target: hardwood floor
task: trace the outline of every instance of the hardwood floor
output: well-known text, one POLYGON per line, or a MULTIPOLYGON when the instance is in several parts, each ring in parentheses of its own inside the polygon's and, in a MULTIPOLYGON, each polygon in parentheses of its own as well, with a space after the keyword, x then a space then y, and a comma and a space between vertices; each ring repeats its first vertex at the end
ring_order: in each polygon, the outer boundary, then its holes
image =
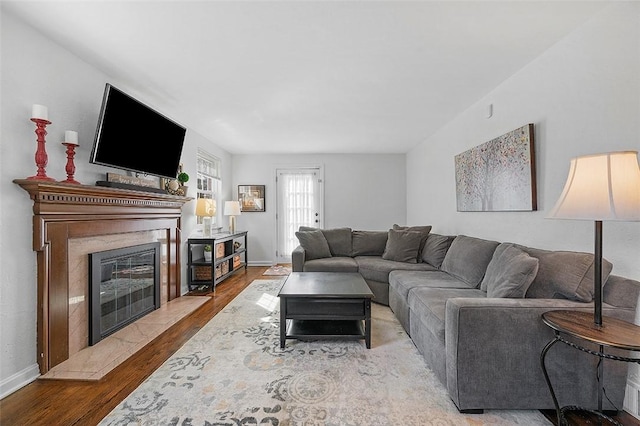
POLYGON ((235 297, 255 279, 271 279, 276 277, 262 276, 267 267, 250 267, 245 271, 238 272, 219 284, 213 297, 201 307, 189 316, 180 321, 127 360, 98 382, 50 380, 37 380, 0 401, 0 425, 6 426, 15 425, 95 425, 132 392, 154 371, 235 297))
MULTIPOLYGON (((267 267, 250 267, 245 271, 236 273, 219 285, 214 296, 199 309, 173 326, 98 382, 37 380, 0 401, 0 425, 6 426, 21 425, 95 425, 133 391, 167 359, 185 343, 214 316, 255 279, 271 279, 276 277, 262 276, 267 267)), ((625 412, 615 419, 624 425, 640 426, 640 422, 625 412)), ((592 425, 597 423, 592 420, 576 417, 570 419, 570 425, 592 425)), ((546 409, 543 413, 550 420, 550 424, 555 424, 555 412, 546 409)))

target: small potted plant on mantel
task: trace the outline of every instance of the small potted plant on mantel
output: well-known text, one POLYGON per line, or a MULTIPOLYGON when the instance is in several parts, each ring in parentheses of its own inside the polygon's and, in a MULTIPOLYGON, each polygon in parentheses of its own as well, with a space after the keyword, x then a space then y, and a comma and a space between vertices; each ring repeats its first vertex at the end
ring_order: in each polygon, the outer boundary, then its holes
POLYGON ((185 172, 181 172, 177 175, 177 179, 178 181, 180 186, 177 192, 181 192, 180 196, 181 195, 186 196, 187 194, 188 188, 185 184, 189 181, 189 175, 185 172))
POLYGON ((185 186, 185 183, 189 181, 189 175, 185 172, 180 172, 177 177, 177 179, 179 182, 181 186, 185 186))
POLYGON ((212 245, 207 244, 207 245, 204 246, 204 258, 206 262, 211 262, 212 258, 212 245))

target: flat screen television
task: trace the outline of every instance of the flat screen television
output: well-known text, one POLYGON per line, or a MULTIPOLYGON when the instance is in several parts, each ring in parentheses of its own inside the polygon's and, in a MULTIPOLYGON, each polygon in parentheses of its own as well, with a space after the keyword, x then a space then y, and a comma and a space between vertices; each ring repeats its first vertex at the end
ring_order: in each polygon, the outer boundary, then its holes
POLYGON ((106 84, 90 162, 133 172, 173 179, 177 176, 185 135, 187 129, 111 85, 106 84))

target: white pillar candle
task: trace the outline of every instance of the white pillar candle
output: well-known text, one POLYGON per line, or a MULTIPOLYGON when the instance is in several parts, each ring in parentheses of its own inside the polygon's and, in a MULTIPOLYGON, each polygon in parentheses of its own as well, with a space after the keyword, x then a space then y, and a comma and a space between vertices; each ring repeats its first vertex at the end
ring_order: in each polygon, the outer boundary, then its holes
POLYGON ((78 134, 76 131, 66 130, 65 133, 64 142, 67 143, 78 145, 78 134))
POLYGON ((32 107, 32 118, 40 119, 49 121, 48 120, 48 109, 47 107, 42 105, 34 104, 32 107))

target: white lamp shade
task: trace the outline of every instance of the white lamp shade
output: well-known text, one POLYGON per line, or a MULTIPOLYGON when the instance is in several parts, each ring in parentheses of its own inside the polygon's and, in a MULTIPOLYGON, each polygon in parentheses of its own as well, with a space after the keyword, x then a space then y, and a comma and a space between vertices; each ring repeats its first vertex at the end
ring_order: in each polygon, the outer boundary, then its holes
POLYGON ((584 156, 571 159, 569 174, 563 192, 550 214, 551 218, 607 221, 611 220, 630 221, 640 221, 640 170, 637 151, 624 151, 584 156))
POLYGON ((225 204, 224 211, 224 215, 227 216, 232 216, 241 215, 240 205, 238 201, 226 201, 225 204))
POLYGON ((203 217, 211 217, 215 216, 216 212, 216 204, 215 200, 206 198, 198 198, 196 206, 196 216, 203 217))

